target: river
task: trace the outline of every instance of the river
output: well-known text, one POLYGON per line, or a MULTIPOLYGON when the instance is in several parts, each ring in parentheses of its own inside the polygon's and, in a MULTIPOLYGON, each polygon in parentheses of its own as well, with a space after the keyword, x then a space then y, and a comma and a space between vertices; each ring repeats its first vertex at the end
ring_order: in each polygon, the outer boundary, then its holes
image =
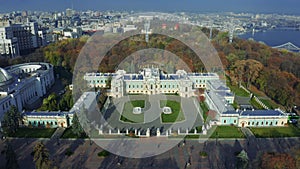
POLYGON ((237 36, 244 39, 254 38, 253 39, 257 41, 261 41, 270 46, 277 46, 285 43, 290 42, 299 47, 300 47, 300 31, 298 30, 293 30, 275 29, 272 29, 264 31, 256 32, 255 32, 253 36, 252 32, 248 32, 244 34, 240 35, 237 36))

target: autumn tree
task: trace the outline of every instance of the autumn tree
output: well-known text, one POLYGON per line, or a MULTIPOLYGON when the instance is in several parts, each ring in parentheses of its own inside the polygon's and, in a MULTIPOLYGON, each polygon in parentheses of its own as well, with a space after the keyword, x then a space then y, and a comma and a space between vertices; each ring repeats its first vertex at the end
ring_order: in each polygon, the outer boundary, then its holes
POLYGON ((245 60, 237 60, 231 67, 231 77, 235 77, 235 79, 237 79, 238 84, 241 85, 241 82, 245 82, 247 86, 248 89, 251 83, 251 82, 255 82, 256 78, 260 77, 259 76, 260 71, 263 69, 263 65, 258 61, 252 59, 249 59, 245 60))
POLYGON ((294 158, 290 155, 285 153, 264 153, 261 158, 261 165, 260 167, 264 169, 295 169, 296 167, 296 162, 294 158))

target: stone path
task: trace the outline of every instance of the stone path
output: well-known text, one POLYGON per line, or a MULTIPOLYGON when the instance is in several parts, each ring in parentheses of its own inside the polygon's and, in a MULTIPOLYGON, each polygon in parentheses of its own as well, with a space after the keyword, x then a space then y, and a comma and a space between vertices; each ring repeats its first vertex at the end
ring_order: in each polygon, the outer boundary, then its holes
POLYGON ((51 139, 57 139, 61 137, 65 130, 65 128, 57 128, 56 130, 51 137, 51 139))
POLYGON ((255 136, 250 129, 245 127, 242 127, 240 128, 243 133, 246 137, 250 139, 254 137, 255 139, 255 136))

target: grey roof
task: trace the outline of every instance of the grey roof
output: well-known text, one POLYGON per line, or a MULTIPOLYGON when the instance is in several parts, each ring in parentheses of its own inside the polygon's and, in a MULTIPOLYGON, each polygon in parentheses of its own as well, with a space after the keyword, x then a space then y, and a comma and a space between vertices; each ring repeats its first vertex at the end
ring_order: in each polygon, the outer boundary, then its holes
POLYGON ((226 111, 221 114, 240 114, 240 111, 228 110, 230 111, 226 111))
POLYGON ((69 114, 73 114, 73 112, 62 112, 58 111, 54 112, 46 112, 48 111, 44 112, 37 112, 33 111, 31 112, 24 112, 23 115, 30 116, 64 116, 69 114))
POLYGON ((0 69, 0 85, 4 85, 8 83, 12 80, 12 77, 5 69, 1 68, 0 69))
POLYGON ((252 110, 254 111, 250 110, 245 110, 247 111, 242 111, 240 115, 243 116, 284 116, 286 115, 282 112, 278 110, 252 110))

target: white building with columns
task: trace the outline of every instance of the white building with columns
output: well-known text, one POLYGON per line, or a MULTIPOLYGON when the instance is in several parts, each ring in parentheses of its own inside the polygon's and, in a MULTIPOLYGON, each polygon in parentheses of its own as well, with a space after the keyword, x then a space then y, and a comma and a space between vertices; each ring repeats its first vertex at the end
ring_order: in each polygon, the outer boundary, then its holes
POLYGON ((15 65, 8 67, 4 69, 0 67, 0 119, 2 118, 3 114, 9 110, 12 105, 16 106, 19 111, 22 112, 23 108, 33 103, 38 99, 44 96, 50 88, 51 88, 55 81, 53 70, 53 65, 46 63, 25 63, 23 64, 15 65))
MULTIPOLYGON (((157 94, 177 94, 182 97, 189 97, 196 96, 196 91, 201 88, 205 90, 208 86, 208 82, 212 80, 219 80, 219 76, 215 73, 188 73, 183 70, 177 70, 176 73, 170 74, 165 73, 161 70, 157 68, 144 68, 138 73, 127 73, 123 70, 119 70, 114 73, 86 73, 84 77, 90 87, 95 87, 104 88, 111 84, 111 90, 110 95, 117 98, 122 97, 127 94, 146 94, 150 95, 157 94)), ((232 103, 233 101, 233 94, 232 97, 228 97, 229 102, 232 103)), ((227 92, 230 93, 230 91, 227 92)))

